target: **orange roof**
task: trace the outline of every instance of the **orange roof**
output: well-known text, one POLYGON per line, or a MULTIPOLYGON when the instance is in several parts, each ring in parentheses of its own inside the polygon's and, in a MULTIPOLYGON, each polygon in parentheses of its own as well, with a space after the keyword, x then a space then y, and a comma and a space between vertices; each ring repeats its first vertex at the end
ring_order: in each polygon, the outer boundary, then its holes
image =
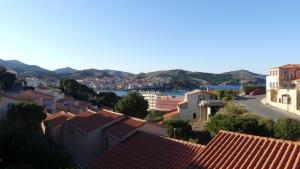
POLYGON ((137 168, 150 169, 156 168, 157 169, 176 168, 180 169, 187 168, 190 163, 194 160, 194 157, 200 154, 204 147, 200 145, 176 140, 143 132, 138 132, 127 141, 124 143, 119 144, 114 146, 109 150, 103 153, 90 163, 89 167, 92 169, 114 169, 118 168, 127 169, 137 168))
POLYGON ((16 97, 20 100, 34 100, 43 98, 44 99, 54 99, 54 97, 46 94, 41 93, 36 91, 30 90, 25 90, 27 91, 23 91, 16 97))
POLYGON ((47 114, 47 118, 43 121, 45 125, 49 126, 50 127, 54 127, 63 123, 69 119, 74 116, 73 114, 64 112, 65 111, 60 111, 62 112, 58 112, 54 114, 47 114))
POLYGON ((90 111, 86 111, 78 114, 78 115, 71 119, 66 122, 66 126, 72 126, 78 128, 83 131, 88 132, 92 131, 109 123, 121 117, 123 115, 121 114, 105 110, 101 110, 103 111, 96 112, 94 113, 90 111))
POLYGON ((211 169, 215 168, 222 169, 237 169, 241 168, 260 169, 268 168, 293 169, 300 169, 300 145, 294 142, 281 140, 277 139, 272 139, 264 137, 255 136, 231 132, 221 131, 205 148, 202 153, 198 156, 196 161, 191 165, 187 168, 200 168, 211 169))
POLYGON ((282 66, 271 68, 272 69, 300 69, 300 64, 287 64, 282 66))
POLYGON ((123 139, 125 137, 129 134, 133 132, 144 124, 146 122, 143 120, 137 119, 129 117, 128 117, 113 125, 105 129, 104 131, 108 134, 114 137, 119 139, 123 139))
POLYGON ((200 145, 194 144, 149 134, 150 133, 139 132, 125 142, 112 147, 111 149, 103 153, 94 160, 90 165, 90 169, 111 169, 120 168, 124 169, 139 168, 147 169, 150 168, 166 169, 164 168, 183 169, 237 169, 243 168, 256 169, 266 169, 270 168, 287 169, 300 169, 300 147, 299 143, 288 141, 257 136, 224 131, 222 131, 205 147, 200 145))

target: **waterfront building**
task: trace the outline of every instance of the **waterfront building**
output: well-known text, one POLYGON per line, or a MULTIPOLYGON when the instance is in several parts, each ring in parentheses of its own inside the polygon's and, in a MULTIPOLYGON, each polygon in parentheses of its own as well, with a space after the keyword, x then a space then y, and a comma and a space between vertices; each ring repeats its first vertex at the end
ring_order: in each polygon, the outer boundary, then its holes
POLYGON ((148 103, 148 110, 156 110, 156 103, 157 99, 161 94, 160 92, 152 91, 140 91, 139 93, 141 94, 148 103))

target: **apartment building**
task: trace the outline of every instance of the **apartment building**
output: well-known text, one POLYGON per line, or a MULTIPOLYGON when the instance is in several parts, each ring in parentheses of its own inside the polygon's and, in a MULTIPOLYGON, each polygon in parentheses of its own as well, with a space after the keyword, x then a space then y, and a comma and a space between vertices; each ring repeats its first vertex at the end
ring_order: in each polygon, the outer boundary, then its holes
POLYGON ((148 110, 156 110, 156 103, 157 99, 161 94, 160 92, 150 91, 140 91, 139 93, 143 96, 146 101, 147 99, 148 105, 148 110))
POLYGON ((221 107, 225 104, 221 101, 215 100, 216 96, 212 93, 200 90, 195 90, 185 94, 185 100, 178 104, 179 115, 179 119, 184 120, 200 120, 207 121, 210 114, 216 112, 221 107))
POLYGON ((266 82, 267 86, 266 87, 267 91, 266 93, 266 97, 268 104, 294 114, 300 115, 300 88, 299 84, 300 74, 300 64, 289 64, 285 65, 269 69, 268 75, 266 78, 266 82))

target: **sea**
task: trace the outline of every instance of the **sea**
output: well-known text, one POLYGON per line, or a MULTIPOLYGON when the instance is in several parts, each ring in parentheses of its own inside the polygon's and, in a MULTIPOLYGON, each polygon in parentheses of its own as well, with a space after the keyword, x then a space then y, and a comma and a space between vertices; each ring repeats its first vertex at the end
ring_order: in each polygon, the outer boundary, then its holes
MULTIPOLYGON (((208 87, 208 90, 240 90, 240 86, 224 86, 210 85, 208 86, 202 86, 198 89, 206 90, 208 87)), ((168 96, 183 97, 187 91, 185 90, 172 90, 170 91, 160 91, 162 95, 168 96)), ((125 96, 130 91, 128 90, 100 90, 97 92, 113 92, 118 96, 125 96)))

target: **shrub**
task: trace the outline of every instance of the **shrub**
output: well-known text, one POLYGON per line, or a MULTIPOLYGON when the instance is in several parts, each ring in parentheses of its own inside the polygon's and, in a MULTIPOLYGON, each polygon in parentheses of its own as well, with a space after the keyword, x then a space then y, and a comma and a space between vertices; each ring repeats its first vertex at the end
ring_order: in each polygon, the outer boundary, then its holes
POLYGON ((296 140, 300 138, 300 122, 294 119, 286 118, 281 118, 276 121, 274 128, 274 136, 277 138, 291 140, 296 140))

